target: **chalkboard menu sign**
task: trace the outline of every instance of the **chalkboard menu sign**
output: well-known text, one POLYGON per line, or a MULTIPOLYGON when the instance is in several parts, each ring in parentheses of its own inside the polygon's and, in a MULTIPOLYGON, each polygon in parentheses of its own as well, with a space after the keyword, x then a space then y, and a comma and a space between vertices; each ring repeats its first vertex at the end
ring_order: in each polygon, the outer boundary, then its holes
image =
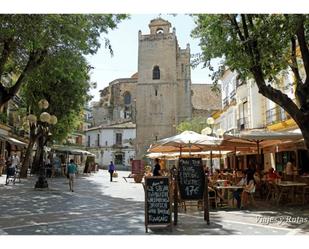
POLYGON ((166 225, 171 225, 171 205, 170 198, 169 177, 145 177, 145 217, 146 233, 149 226, 158 225, 168 226, 166 225))
POLYGON ((132 160, 132 174, 144 174, 144 162, 141 160, 132 160))
POLYGON ((179 168, 178 175, 179 183, 179 187, 181 199, 186 200, 199 200, 203 199, 204 190, 205 184, 205 176, 204 172, 201 158, 180 158, 179 161, 179 168))

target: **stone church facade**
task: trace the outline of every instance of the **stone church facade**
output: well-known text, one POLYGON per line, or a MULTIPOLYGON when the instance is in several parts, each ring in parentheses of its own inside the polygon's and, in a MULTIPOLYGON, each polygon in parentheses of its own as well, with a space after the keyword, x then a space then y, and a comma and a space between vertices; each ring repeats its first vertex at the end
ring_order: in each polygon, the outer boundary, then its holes
POLYGON ((112 125, 116 123, 132 122, 136 124, 136 138, 134 142, 136 155, 136 159, 142 159, 150 145, 157 140, 176 134, 176 126, 183 121, 199 115, 208 115, 220 108, 221 95, 216 95, 211 92, 209 85, 200 84, 197 86, 191 85, 190 48, 189 44, 183 49, 179 48, 175 28, 171 29, 171 23, 161 18, 156 18, 149 23, 150 34, 143 34, 139 30, 138 37, 138 73, 134 74, 131 78, 123 78, 112 81, 109 86, 101 90, 101 99, 93 108, 94 125, 112 125), (211 101, 205 101, 205 96, 211 96, 211 101))
POLYGON ((162 138, 174 135, 176 132, 176 126, 182 121, 191 117, 191 94, 190 57, 190 48, 188 44, 186 49, 181 49, 178 44, 175 29, 170 33, 171 24, 167 21, 160 18, 151 21, 149 25, 150 30, 150 34, 143 34, 139 32, 138 70, 137 97, 136 105, 137 117, 136 122, 137 128, 136 149, 137 157, 141 158, 146 151, 150 144, 162 138))

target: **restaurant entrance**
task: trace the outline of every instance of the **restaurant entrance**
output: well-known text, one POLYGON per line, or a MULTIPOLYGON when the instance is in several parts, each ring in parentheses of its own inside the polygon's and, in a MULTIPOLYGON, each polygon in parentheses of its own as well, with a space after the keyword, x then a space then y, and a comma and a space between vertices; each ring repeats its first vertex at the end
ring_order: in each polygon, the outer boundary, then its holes
POLYGON ((298 173, 302 174, 305 173, 309 173, 309 154, 308 150, 298 150, 298 159, 300 172, 298 173))
POLYGON ((281 152, 277 152, 275 155, 275 159, 276 171, 279 172, 283 172, 284 170, 285 165, 290 161, 290 162, 294 162, 295 165, 296 159, 296 155, 295 151, 283 151, 281 152))

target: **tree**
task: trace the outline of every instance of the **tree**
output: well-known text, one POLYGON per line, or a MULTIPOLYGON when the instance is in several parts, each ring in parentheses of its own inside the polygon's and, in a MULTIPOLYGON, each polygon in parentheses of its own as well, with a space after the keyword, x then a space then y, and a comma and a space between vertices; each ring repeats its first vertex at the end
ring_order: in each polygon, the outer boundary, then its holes
POLYGON ((308 15, 271 15, 241 14, 209 15, 204 14, 196 16, 196 22, 197 26, 192 33, 193 37, 200 38, 200 45, 203 50, 198 62, 204 62, 204 66, 213 71, 212 78, 216 84, 223 71, 226 66, 232 70, 236 70, 241 80, 254 79, 258 87, 260 93, 280 106, 294 119, 302 132, 307 149, 309 149, 309 54, 308 46, 309 26, 308 15), (285 93, 275 88, 275 83, 278 75, 289 69, 292 71, 295 79, 293 83, 296 89, 295 94, 298 102, 296 105, 285 93), (214 68, 211 62, 212 58, 221 58, 217 69, 214 68), (301 70, 304 70, 304 77, 301 76, 301 70))
MULTIPOLYGON (((47 56, 65 48, 85 54, 95 54, 100 46, 100 35, 108 32, 108 29, 114 29, 121 20, 127 17, 127 15, 114 15, 110 14, 100 15, 85 15, 80 14, 68 15, 53 14, 37 15, 32 14, 18 15, 12 15, 6 14, 0 16, 0 108, 16 94, 31 72, 32 72, 41 65, 47 56)), ((112 52, 111 46, 107 38, 103 38, 105 41, 105 45, 112 52)))
POLYGON ((58 120, 57 124, 46 129, 48 132, 44 132, 44 124, 37 121, 39 125, 30 124, 30 139, 23 164, 21 175, 25 177, 29 164, 29 160, 34 144, 37 143, 37 150, 33 165, 36 172, 42 159, 44 145, 51 141, 56 141, 60 143, 65 137, 75 129, 80 122, 82 109, 91 97, 87 94, 91 84, 89 74, 90 67, 83 56, 79 53, 68 49, 65 49, 47 57, 42 65, 34 70, 28 77, 22 89, 21 94, 30 113, 39 117, 42 111, 38 108, 38 103, 41 99, 45 99, 49 102, 49 106, 47 112, 56 116, 58 120), (52 135, 48 136, 49 131, 52 135))
POLYGON ((178 125, 177 125, 176 129, 178 133, 180 133, 187 130, 193 131, 199 133, 206 127, 208 127, 207 121, 208 120, 202 117, 196 117, 189 120, 187 120, 182 122, 178 125))

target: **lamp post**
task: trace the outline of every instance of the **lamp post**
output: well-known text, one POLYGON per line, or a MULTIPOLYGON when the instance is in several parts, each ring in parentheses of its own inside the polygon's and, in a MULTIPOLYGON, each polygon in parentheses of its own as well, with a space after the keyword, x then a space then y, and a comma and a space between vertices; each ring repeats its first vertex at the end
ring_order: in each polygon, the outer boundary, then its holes
POLYGON ((48 184, 45 175, 43 161, 43 153, 44 153, 43 149, 47 142, 47 139, 50 134, 50 125, 55 125, 57 122, 57 118, 55 115, 51 115, 47 112, 42 110, 46 110, 49 106, 49 102, 45 99, 43 99, 38 102, 38 107, 43 111, 39 116, 39 122, 36 116, 32 114, 28 115, 27 119, 29 120, 30 126, 35 126, 36 130, 37 142, 36 140, 37 146, 37 152, 38 154, 39 152, 37 164, 38 162, 39 176, 37 181, 35 184, 35 188, 47 188, 48 184))
MULTIPOLYGON (((204 128, 201 132, 202 134, 210 136, 215 136, 222 137, 223 133, 224 133, 222 129, 220 128, 215 131, 214 130, 214 118, 210 117, 208 117, 206 122, 208 126, 204 128)), ((212 149, 210 152, 210 167, 211 175, 213 172, 213 168, 212 153, 212 149)))

